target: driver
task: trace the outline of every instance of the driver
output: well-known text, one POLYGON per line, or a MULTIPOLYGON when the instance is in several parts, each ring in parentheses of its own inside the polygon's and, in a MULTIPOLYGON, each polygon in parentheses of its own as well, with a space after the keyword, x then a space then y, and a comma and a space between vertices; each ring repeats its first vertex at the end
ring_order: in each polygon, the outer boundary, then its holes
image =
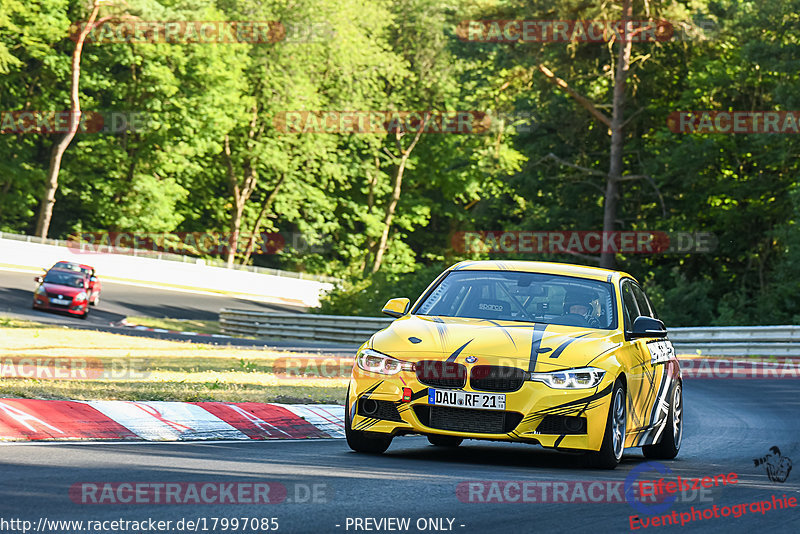
POLYGON ((564 301, 564 315, 570 314, 574 315, 578 315, 585 319, 589 325, 594 325, 599 322, 595 308, 596 297, 586 292, 574 289, 568 289, 564 301))

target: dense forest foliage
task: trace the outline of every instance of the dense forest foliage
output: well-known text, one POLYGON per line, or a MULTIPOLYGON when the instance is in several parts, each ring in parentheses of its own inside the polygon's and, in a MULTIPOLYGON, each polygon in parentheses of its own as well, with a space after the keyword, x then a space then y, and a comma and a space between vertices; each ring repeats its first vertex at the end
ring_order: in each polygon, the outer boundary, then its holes
MULTIPOLYGON (((116 24, 118 39, 89 34, 80 58, 80 106, 85 113, 141 119, 140 125, 109 132, 79 131, 64 154, 47 235, 61 239, 82 232, 213 232, 236 236, 240 247, 223 260, 337 276, 345 282, 325 300, 324 312, 375 315, 388 296, 416 297, 441 269, 461 259, 526 259, 600 265, 599 254, 480 252, 453 245, 464 232, 617 230, 714 234, 711 250, 665 251, 652 254, 620 253, 605 259, 643 281, 663 319, 670 325, 797 324, 800 319, 800 174, 800 136, 788 133, 676 133, 667 122, 674 111, 800 111, 800 1, 689 0, 588 2, 581 0, 114 0, 97 3, 102 24, 116 24), (464 21, 617 21, 668 21, 671 31, 664 39, 494 39, 464 21), (402 112, 471 112, 480 125, 471 131, 440 133, 431 128, 356 131, 288 128, 283 120, 297 112, 402 112), (120 30, 119 24, 151 21, 277 21, 275 39, 222 39, 218 42, 137 38, 120 30), (302 235, 306 246, 286 246, 274 253, 250 235, 302 235)), ((75 25, 87 20, 94 4, 88 0, 0 0, 0 108, 7 124, 0 126, 0 231, 35 234, 52 154, 64 133, 14 130, 13 111, 69 112, 75 25)))

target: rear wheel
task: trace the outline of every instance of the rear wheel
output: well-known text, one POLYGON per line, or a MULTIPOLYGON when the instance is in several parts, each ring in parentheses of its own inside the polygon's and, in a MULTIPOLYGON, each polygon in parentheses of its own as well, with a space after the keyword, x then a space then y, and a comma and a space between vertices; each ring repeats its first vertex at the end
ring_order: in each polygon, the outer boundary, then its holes
POLYGON ((683 407, 682 402, 682 383, 678 381, 673 392, 673 396, 667 421, 660 440, 658 443, 641 447, 645 457, 653 459, 672 459, 676 457, 681 446, 683 425, 682 411, 683 407))
POLYGON ((100 300, 100 296, 101 295, 97 294, 94 299, 95 300, 90 300, 90 304, 94 306, 96 306, 99 304, 100 300))
POLYGON ((604 469, 614 469, 619 463, 623 455, 626 430, 626 392, 622 382, 619 378, 615 383, 612 391, 611 402, 605 432, 600 450, 590 452, 588 456, 589 464, 594 467, 604 469))
POLYGON ((363 432, 351 429, 352 424, 349 407, 350 401, 348 388, 346 399, 345 412, 345 431, 347 444, 353 450, 357 452, 373 454, 380 454, 386 451, 389 447, 392 440, 392 436, 370 436, 363 432))
POLYGON ((432 435, 428 435, 427 438, 430 444, 439 447, 443 447, 454 448, 459 446, 462 442, 464 438, 453 437, 455 436, 432 435))

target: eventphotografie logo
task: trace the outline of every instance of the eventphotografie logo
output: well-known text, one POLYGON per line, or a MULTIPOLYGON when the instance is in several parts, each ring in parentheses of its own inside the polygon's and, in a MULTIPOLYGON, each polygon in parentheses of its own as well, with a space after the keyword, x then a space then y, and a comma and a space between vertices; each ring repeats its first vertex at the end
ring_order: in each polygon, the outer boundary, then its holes
POLYGON ((779 447, 773 445, 770 449, 768 454, 762 457, 753 460, 755 467, 765 466, 766 472, 770 481, 782 483, 786 481, 792 469, 792 463, 791 459, 781 454, 779 447))

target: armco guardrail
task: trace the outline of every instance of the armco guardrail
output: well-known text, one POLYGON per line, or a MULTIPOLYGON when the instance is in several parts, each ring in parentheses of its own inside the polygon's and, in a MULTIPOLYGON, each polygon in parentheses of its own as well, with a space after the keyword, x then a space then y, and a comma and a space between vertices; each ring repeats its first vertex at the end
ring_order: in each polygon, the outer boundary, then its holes
MULTIPOLYGON (((224 332, 260 337, 361 344, 375 332, 387 326, 392 322, 391 318, 255 312, 243 310, 223 309, 220 313, 220 321, 224 332)), ((679 354, 699 354, 713 356, 757 356, 800 357, 800 326, 763 326, 759 327, 694 327, 669 329, 669 337, 679 354)))
POLYGON ((314 341, 361 344, 373 334, 389 325, 393 319, 389 318, 358 317, 251 311, 246 310, 222 309, 220 313, 220 322, 224 333, 251 335, 249 336, 314 341))
POLYGON ((669 337, 678 353, 685 354, 692 354, 699 353, 703 355, 722 356, 734 356, 738 355, 757 356, 800 357, 800 326, 783 325, 777 326, 715 327, 697 327, 675 328, 669 329, 669 337))

